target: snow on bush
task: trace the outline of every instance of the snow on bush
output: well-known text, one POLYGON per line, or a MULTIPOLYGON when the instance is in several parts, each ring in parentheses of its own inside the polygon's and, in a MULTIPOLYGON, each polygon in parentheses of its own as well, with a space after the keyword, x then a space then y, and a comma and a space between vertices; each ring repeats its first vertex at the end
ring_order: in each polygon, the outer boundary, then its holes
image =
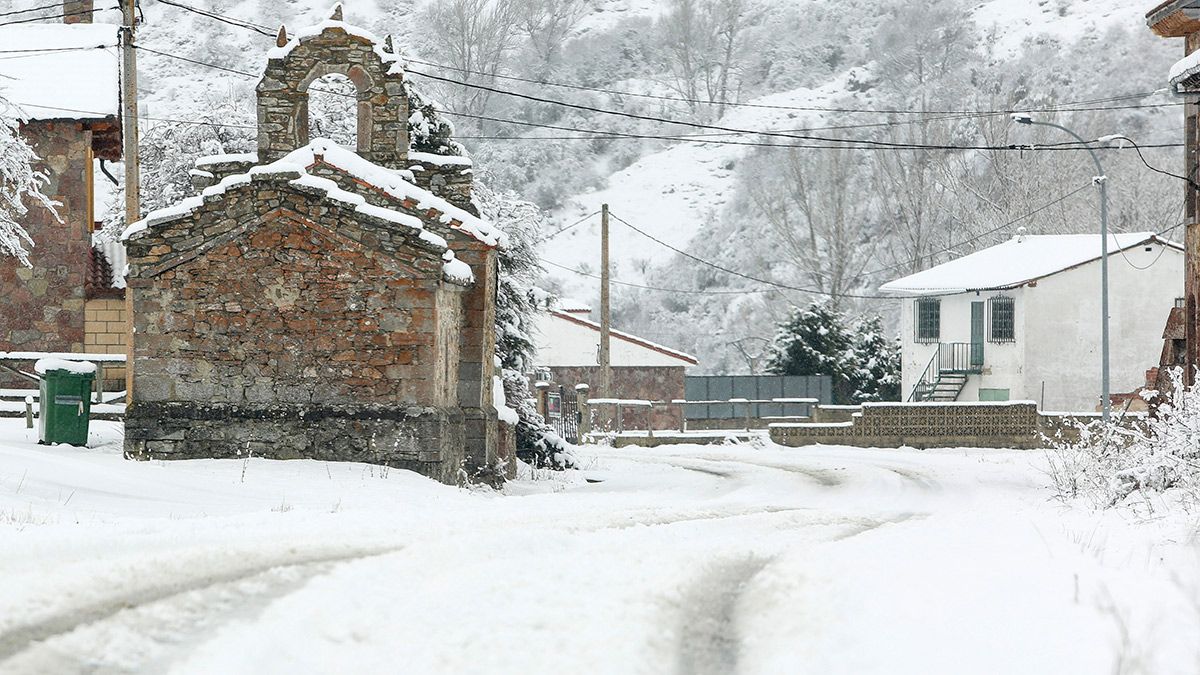
POLYGON ((49 179, 44 173, 35 169, 34 165, 39 159, 32 148, 20 135, 21 119, 16 109, 4 99, 0 97, 0 256, 14 256, 20 264, 27 267, 31 267, 28 248, 33 246, 33 241, 17 220, 28 213, 28 207, 24 204, 25 197, 45 208, 57 217, 55 210, 56 203, 41 192, 41 188, 49 179))
POLYGON ((1117 416, 1107 425, 1099 421, 1078 424, 1075 429, 1080 437, 1074 441, 1056 440, 1049 454, 1050 474, 1059 496, 1065 499, 1086 498, 1098 506, 1107 508, 1123 503, 1135 494, 1144 498, 1176 489, 1181 496, 1193 502, 1200 497, 1200 386, 1184 387, 1180 368, 1170 372, 1171 394, 1159 402, 1156 415, 1147 419, 1131 421, 1124 416, 1117 416))
POLYGON ((827 375, 832 377, 834 403, 842 404, 898 400, 900 383, 900 348, 897 340, 886 338, 880 317, 874 316, 863 317, 853 322, 827 302, 819 301, 802 308, 794 308, 789 318, 779 324, 768 366, 768 372, 781 375, 827 375))

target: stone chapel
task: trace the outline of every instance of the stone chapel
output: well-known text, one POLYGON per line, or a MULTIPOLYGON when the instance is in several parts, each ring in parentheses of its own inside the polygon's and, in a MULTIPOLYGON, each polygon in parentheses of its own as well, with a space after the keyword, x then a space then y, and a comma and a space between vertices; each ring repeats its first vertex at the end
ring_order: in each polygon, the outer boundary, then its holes
POLYGON ((511 466, 512 458, 500 456, 494 399, 497 248, 505 244, 503 235, 480 218, 471 198, 471 168, 469 159, 409 152, 409 111, 402 64, 390 45, 343 21, 340 6, 330 20, 290 36, 282 29, 258 87, 258 154, 207 158, 191 174, 200 194, 131 225, 126 231, 133 326, 132 391, 126 423, 126 456, 145 459, 259 457, 363 461, 410 469, 447 483, 511 466), (308 86, 329 73, 344 75, 356 85, 357 141, 354 150, 308 136, 308 86))

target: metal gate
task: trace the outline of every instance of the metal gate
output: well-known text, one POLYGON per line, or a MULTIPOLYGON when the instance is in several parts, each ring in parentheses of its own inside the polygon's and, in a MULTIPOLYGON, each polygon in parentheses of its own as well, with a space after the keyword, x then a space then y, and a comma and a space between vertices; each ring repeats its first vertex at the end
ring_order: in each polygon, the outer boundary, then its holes
POLYGON ((577 395, 574 389, 569 389, 560 385, 557 392, 549 392, 547 403, 549 422, 560 436, 565 440, 571 443, 579 443, 579 435, 580 411, 578 405, 577 395))

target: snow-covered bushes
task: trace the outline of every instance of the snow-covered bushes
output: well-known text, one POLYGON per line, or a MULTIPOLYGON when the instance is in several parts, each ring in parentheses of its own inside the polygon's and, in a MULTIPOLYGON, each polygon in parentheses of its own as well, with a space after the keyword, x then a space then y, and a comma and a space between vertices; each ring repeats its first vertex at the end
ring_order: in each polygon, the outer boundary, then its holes
POLYGON ((538 207, 510 192, 504 193, 494 191, 478 182, 475 187, 475 198, 482 214, 508 235, 509 245, 499 253, 499 276, 496 313, 496 347, 501 366, 501 374, 507 406, 516 410, 519 420, 516 431, 518 457, 537 468, 567 469, 577 466, 570 445, 557 435, 537 412, 525 373, 531 370, 531 358, 534 348, 533 335, 535 315, 543 310, 535 298, 534 286, 542 271, 536 249, 537 238, 545 229, 544 216, 538 207))
POLYGON ((28 247, 34 245, 32 240, 17 220, 28 212, 28 207, 23 203, 26 198, 54 213, 55 203, 41 192, 41 187, 47 180, 45 174, 35 169, 34 165, 38 158, 32 148, 19 134, 21 120, 18 116, 18 111, 0 97, 0 257, 14 256, 21 265, 30 266, 28 247))
POLYGON ((794 309, 790 317, 779 325, 768 368, 771 373, 783 375, 829 375, 833 380, 834 403, 851 404, 873 401, 898 401, 900 381, 900 349, 898 341, 885 336, 879 316, 866 316, 852 322, 827 302, 814 302, 806 307, 794 309))
POLYGON ((1122 503, 1136 493, 1143 497, 1176 489, 1191 502, 1200 498, 1200 386, 1184 387, 1181 370, 1177 369, 1170 373, 1172 393, 1159 403, 1156 416, 1132 422, 1118 415, 1107 426, 1098 421, 1078 426, 1079 439, 1072 442, 1057 440, 1049 454, 1050 475, 1060 498, 1086 498, 1098 506, 1109 507, 1122 503))

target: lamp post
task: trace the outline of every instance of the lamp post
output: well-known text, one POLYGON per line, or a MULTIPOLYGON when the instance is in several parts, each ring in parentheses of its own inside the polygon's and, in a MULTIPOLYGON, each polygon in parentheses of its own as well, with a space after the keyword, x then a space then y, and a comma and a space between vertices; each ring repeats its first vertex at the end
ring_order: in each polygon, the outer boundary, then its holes
POLYGON ((1108 261, 1108 214, 1106 176, 1099 156, 1086 140, 1070 129, 1054 123, 1034 121, 1030 115, 1025 113, 1012 114, 1013 121, 1019 124, 1050 127, 1066 133, 1085 146, 1096 166, 1097 174, 1093 181, 1100 187, 1101 205, 1101 252, 1102 352, 1101 361, 1102 398, 1101 403, 1102 417, 1105 423, 1109 422, 1111 413, 1110 378, 1109 284, 1108 261))

